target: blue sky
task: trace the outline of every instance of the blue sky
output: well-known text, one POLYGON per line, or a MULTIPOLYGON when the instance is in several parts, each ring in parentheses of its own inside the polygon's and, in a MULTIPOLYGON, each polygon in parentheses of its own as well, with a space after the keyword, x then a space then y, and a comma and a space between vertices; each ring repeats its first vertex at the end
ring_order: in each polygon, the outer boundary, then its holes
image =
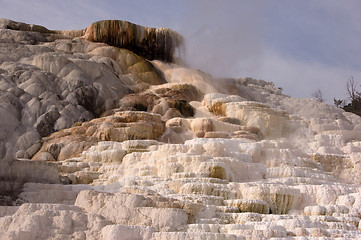
POLYGON ((199 0, 195 1, 155 0, 122 1, 108 0, 99 1, 91 0, 64 0, 60 1, 24 0, 0 0, 0 17, 46 26, 50 29, 83 29, 95 21, 103 19, 120 19, 151 27, 168 27, 181 33, 186 40, 186 62, 191 66, 205 71, 217 77, 252 77, 274 82, 276 86, 284 88, 284 93, 296 97, 311 97, 312 93, 318 89, 322 91, 328 101, 333 103, 333 98, 347 98, 345 86, 347 79, 353 76, 357 83, 361 85, 361 0, 223 0, 199 0))

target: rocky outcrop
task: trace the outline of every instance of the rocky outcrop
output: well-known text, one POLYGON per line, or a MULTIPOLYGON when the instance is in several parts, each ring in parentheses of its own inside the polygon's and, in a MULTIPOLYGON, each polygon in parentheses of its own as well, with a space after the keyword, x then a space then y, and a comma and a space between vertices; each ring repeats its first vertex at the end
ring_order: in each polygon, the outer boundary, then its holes
POLYGON ((161 73, 148 61, 142 57, 126 49, 122 49, 114 47, 108 46, 101 46, 96 48, 89 52, 89 54, 99 57, 103 62, 106 58, 107 63, 115 73, 119 76, 123 76, 122 80, 133 92, 137 92, 142 91, 147 89, 151 86, 166 83, 161 73))
POLYGON ((159 114, 161 115, 163 120, 166 121, 176 116, 182 116, 187 118, 195 116, 195 108, 189 102, 199 100, 204 96, 197 88, 192 85, 186 84, 167 84, 153 86, 148 90, 142 93, 132 94, 127 95, 119 101, 120 109, 115 109, 112 111, 127 110, 146 111, 159 114))
MULTIPOLYGON (((6 50, 7 43, 1 43, 4 48, 3 53, 9 52, 8 59, 1 64, 1 73, 0 78, 2 93, 0 97, 3 104, 1 110, 1 118, 2 126, 7 126, 2 132, 0 138, 9 158, 15 153, 16 157, 31 157, 38 149, 37 141, 41 138, 61 129, 70 127, 77 121, 84 121, 89 120, 109 109, 116 107, 116 101, 130 91, 126 86, 109 67, 96 60, 89 60, 90 55, 85 59, 81 56, 68 55, 46 46, 32 48, 22 44, 16 49, 10 48, 6 50), (20 63, 16 53, 22 54, 24 63, 20 63), (90 72, 94 68, 98 68, 97 72, 90 72), (112 82, 111 86, 106 84, 112 82), (46 52, 41 51, 45 48, 46 52)), ((2 156, 6 154, 2 147, 2 156)))
POLYGON ((126 21, 118 20, 106 20, 104 21, 100 21, 92 24, 86 29, 84 38, 90 41, 99 42, 103 42, 112 46, 127 49, 139 55, 151 60, 156 59, 171 62, 174 60, 174 53, 176 48, 182 44, 182 37, 174 31, 164 28, 150 28, 137 25, 126 21))
POLYGON ((0 19, 0 28, 3 29, 8 29, 22 31, 29 31, 43 33, 52 33, 54 32, 47 29, 48 28, 39 25, 29 24, 24 23, 20 22, 13 21, 8 19, 0 19))
POLYGON ((122 142, 127 140, 156 139, 162 135, 164 130, 164 124, 161 120, 160 115, 137 111, 126 111, 124 112, 117 112, 113 115, 92 120, 88 122, 78 123, 78 126, 77 126, 54 133, 48 137, 42 139, 42 146, 38 152, 33 156, 32 160, 60 160, 60 161, 71 158, 76 157, 83 152, 100 141, 111 141, 122 142))
MULTIPOLYGON (((2 19, 1 24, 1 47, 0 60, 1 68, 0 75, 1 89, 2 93, 0 97, 2 104, 0 122, 4 127, 0 136, 0 156, 10 158, 14 156, 29 158, 39 150, 39 140, 55 131, 71 127, 76 121, 87 121, 119 106, 118 100, 133 91, 137 92, 146 89, 150 86, 165 83, 162 75, 150 62, 128 50, 113 47, 98 43, 92 43, 79 38, 72 41, 60 32, 48 30, 43 27, 2 19), (43 44, 34 45, 34 44, 43 42, 43 44)), ((182 104, 178 104, 182 110, 182 104)))

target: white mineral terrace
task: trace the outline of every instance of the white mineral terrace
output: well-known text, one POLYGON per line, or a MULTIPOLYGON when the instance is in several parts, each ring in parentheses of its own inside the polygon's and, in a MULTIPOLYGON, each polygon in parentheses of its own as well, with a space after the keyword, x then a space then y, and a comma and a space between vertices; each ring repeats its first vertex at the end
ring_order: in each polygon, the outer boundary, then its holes
MULTIPOLYGON (((48 239, 157 240, 290 239, 361 239, 361 117, 311 99, 295 99, 285 95, 271 83, 250 78, 232 79, 214 79, 205 73, 174 63, 170 64, 157 60, 149 61, 127 50, 88 41, 81 37, 73 38, 36 31, 30 28, 26 31, 7 29, 8 21, 1 20, 0 27, 0 186, 4 193, 19 188, 9 203, 0 207, 0 238, 16 240, 48 239)), ((11 196, 1 192, 5 198, 11 196)))

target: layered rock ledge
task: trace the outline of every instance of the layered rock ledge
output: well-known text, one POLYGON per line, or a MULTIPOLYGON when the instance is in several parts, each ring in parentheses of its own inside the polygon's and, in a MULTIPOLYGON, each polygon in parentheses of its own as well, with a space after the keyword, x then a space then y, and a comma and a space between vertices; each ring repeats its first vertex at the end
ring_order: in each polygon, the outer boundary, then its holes
POLYGON ((156 59, 171 62, 174 60, 174 55, 175 49, 181 45, 183 41, 182 37, 176 32, 166 28, 152 28, 140 26, 126 21, 116 20, 104 20, 106 21, 101 21, 91 24, 85 31, 84 38, 90 41, 97 42, 102 42, 116 47, 125 48, 139 55, 151 60, 156 59))

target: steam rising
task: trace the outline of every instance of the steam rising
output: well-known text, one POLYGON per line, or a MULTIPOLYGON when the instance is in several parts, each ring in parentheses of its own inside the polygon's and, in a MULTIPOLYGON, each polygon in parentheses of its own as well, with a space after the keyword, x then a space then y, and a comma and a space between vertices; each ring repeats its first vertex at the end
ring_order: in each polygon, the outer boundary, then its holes
POLYGON ((357 1, 351 0, 346 4, 337 0, 323 1, 312 1, 308 0, 298 2, 282 1, 235 1, 231 0, 222 2, 201 0, 194 3, 187 2, 189 11, 186 20, 182 20, 182 25, 172 27, 183 35, 186 43, 186 62, 192 67, 200 69, 217 77, 251 77, 275 82, 276 86, 284 88, 284 93, 296 97, 312 97, 312 93, 319 88, 323 91, 327 102, 332 103, 334 97, 341 99, 345 97, 345 83, 350 76, 354 76, 361 83, 360 59, 361 53, 361 48, 357 40, 361 38, 361 26, 357 25, 361 4, 357 1))
POLYGON ((258 17, 262 10, 262 4, 252 3, 241 1, 231 1, 233 4, 219 4, 219 2, 202 0, 203 1, 196 1, 193 6, 189 6, 190 12, 183 27, 178 31, 183 35, 186 40, 186 62, 190 65, 209 73, 216 77, 240 77, 246 75, 251 75, 256 72, 261 68, 263 47, 262 38, 262 25, 258 17))

